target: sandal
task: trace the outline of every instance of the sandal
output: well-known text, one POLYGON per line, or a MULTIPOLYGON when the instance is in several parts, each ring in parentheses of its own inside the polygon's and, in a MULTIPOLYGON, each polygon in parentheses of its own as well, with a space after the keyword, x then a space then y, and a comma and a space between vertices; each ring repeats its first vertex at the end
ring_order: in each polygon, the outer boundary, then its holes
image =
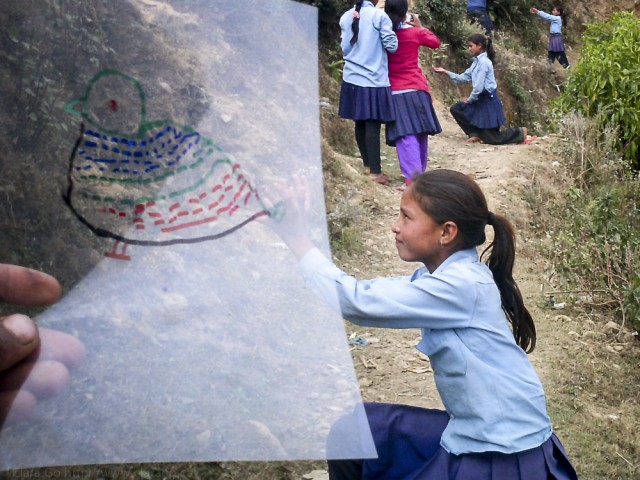
POLYGON ((388 177, 382 172, 380 173, 370 173, 369 176, 370 179, 375 182, 382 185, 389 185, 390 181, 388 177))
POLYGON ((480 143, 481 141, 480 137, 472 136, 465 141, 468 143, 480 143))

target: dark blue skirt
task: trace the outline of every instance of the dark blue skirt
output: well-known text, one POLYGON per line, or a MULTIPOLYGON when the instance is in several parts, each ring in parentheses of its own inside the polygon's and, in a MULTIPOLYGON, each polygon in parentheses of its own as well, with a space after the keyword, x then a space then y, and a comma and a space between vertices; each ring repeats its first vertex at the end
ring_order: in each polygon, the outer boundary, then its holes
POLYGON ((562 34, 551 34, 549 38, 548 51, 553 52, 561 52, 565 51, 565 45, 562 34))
POLYGON ((480 95, 477 101, 472 103, 463 103, 463 112, 469 123, 481 129, 498 128, 506 123, 506 119, 503 110, 502 105, 496 91, 490 93, 485 90, 480 95))
POLYGON ((453 480, 489 480, 498 479, 521 480, 546 480, 551 477, 560 480, 577 480, 577 476, 560 441, 554 434, 541 446, 528 450, 511 454, 492 452, 457 455, 450 454, 440 446, 441 436, 449 420, 447 412, 404 405, 367 403, 365 407, 379 458, 363 460, 362 480, 424 480, 432 479, 453 480))
POLYGON ((363 87, 351 84, 343 81, 340 94, 339 113, 341 118, 349 119, 358 121, 373 120, 385 123, 395 120, 394 114, 393 103, 390 87, 363 87))
POLYGON ((389 145, 394 146, 397 139, 408 135, 413 135, 423 133, 430 135, 434 135, 442 132, 442 129, 433 106, 430 94, 425 91, 420 90, 392 95, 395 114, 395 121, 387 124, 386 129, 386 138, 389 145))

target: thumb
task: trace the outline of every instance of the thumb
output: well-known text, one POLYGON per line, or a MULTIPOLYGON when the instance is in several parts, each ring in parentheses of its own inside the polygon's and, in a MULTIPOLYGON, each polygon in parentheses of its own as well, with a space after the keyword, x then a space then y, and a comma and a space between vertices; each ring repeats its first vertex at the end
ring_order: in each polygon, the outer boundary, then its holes
POLYGON ((0 319, 0 372, 5 370, 20 362, 35 350, 39 343, 38 331, 34 322, 27 316, 20 314, 15 314, 10 316, 0 319))

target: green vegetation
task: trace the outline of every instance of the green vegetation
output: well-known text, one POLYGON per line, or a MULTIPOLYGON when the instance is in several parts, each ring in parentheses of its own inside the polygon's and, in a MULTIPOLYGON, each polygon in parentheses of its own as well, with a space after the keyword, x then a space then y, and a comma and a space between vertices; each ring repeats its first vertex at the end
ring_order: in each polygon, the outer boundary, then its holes
POLYGON ((615 147, 618 138, 615 130, 610 127, 601 130, 602 118, 586 118, 572 113, 563 119, 562 135, 568 140, 564 154, 569 179, 562 196, 549 206, 545 219, 549 236, 548 253, 556 271, 569 289, 577 293, 569 298, 590 306, 608 310, 624 324, 633 324, 640 332, 640 217, 640 183, 631 175, 628 163, 622 160, 621 155, 615 147))
POLYGON ((640 332, 640 217, 638 172, 640 165, 640 20, 630 13, 616 13, 609 22, 588 24, 583 40, 582 57, 568 81, 564 91, 553 104, 552 114, 560 126, 561 134, 569 140, 565 154, 570 180, 563 197, 550 209, 550 236, 553 240, 549 253, 557 271, 570 288, 583 292, 588 304, 608 308, 623 324, 632 325, 640 332))
POLYGON ((563 114, 573 111, 598 120, 595 131, 601 131, 608 126, 618 130, 617 148, 621 149, 635 171, 640 170, 640 81, 640 20, 632 12, 618 12, 609 22, 588 24, 582 39, 583 43, 580 60, 566 86, 564 91, 556 101, 554 108, 555 114, 563 114))
POLYGON ((515 0, 493 0, 490 8, 494 22, 497 31, 507 31, 517 33, 520 38, 520 43, 523 49, 535 49, 540 46, 540 29, 547 26, 544 22, 540 22, 538 18, 531 14, 529 10, 533 6, 540 6, 539 2, 527 0, 513 1, 515 0))
POLYGON ((448 0, 415 0, 413 9, 420 17, 423 25, 430 29, 445 43, 449 44, 454 51, 459 50, 466 51, 466 38, 468 34, 465 29, 465 16, 466 8, 464 2, 452 2, 448 0))

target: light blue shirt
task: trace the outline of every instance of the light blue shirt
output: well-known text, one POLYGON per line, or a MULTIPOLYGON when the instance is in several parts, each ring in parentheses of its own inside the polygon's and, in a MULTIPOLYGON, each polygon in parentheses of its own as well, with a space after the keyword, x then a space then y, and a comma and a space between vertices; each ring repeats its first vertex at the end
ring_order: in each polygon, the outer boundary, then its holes
POLYGON ((560 34, 562 29, 562 20, 561 16, 552 15, 543 11, 538 10, 537 15, 546 20, 550 22, 550 34, 560 34))
POLYGON ((313 249, 301 259, 300 268, 307 283, 320 297, 340 311, 345 319, 360 326, 395 328, 421 328, 423 337, 416 348, 429 357, 435 376, 436 385, 450 419, 441 439, 441 445, 452 454, 489 451, 511 453, 538 447, 552 435, 552 427, 546 411, 546 401, 542 385, 525 352, 516 344, 501 305, 500 293, 487 266, 480 261, 476 249, 455 252, 432 273, 425 267, 417 269, 411 276, 393 277, 359 281, 340 270, 317 249, 313 249))
POLYGON ((393 30, 391 20, 383 10, 374 7, 373 3, 364 1, 360 11, 359 32, 358 41, 353 45, 349 44, 353 34, 352 30, 353 14, 355 7, 344 13, 340 19, 341 37, 341 46, 345 62, 343 70, 343 80, 348 83, 364 87, 390 87, 387 52, 394 53, 398 46, 397 36, 393 30))
POLYGON ((448 72, 448 76, 456 83, 472 83, 472 91, 468 97, 467 102, 472 103, 478 100, 479 95, 485 90, 492 93, 497 89, 497 84, 494 72, 493 64, 484 51, 475 57, 471 65, 466 71, 461 74, 456 74, 452 72, 448 72))

